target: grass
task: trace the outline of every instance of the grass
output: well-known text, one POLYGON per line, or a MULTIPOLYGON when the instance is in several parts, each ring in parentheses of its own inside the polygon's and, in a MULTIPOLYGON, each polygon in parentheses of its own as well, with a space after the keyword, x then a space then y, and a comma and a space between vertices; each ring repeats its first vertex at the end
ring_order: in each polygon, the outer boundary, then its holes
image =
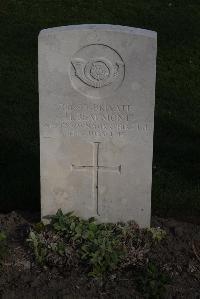
POLYGON ((162 216, 170 216, 186 218, 197 217, 200 212, 200 181, 198 176, 200 164, 200 99, 199 70, 200 60, 199 50, 200 40, 200 2, 193 0, 139 0, 95 0, 59 0, 55 1, 45 0, 0 0, 0 95, 1 103, 0 116, 1 138, 0 163, 2 171, 0 173, 1 186, 0 193, 0 201, 1 211, 8 211, 14 209, 39 209, 40 196, 39 191, 39 139, 38 116, 37 51, 37 37, 40 29, 56 26, 86 23, 106 23, 126 25, 154 30, 158 32, 158 49, 155 124, 152 202, 153 213, 162 216))

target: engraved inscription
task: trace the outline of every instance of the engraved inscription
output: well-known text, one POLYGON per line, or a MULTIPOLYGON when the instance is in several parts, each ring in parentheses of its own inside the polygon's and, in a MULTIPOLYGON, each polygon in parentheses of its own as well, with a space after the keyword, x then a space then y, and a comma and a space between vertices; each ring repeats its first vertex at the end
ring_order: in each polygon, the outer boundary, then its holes
POLYGON ((69 136, 77 136, 81 135, 92 136, 112 136, 118 134, 119 131, 124 131, 128 130, 129 125, 130 121, 134 119, 134 107, 131 105, 124 105, 120 104, 118 105, 100 104, 86 105, 82 104, 78 105, 70 104, 60 104, 59 109, 63 116, 62 118, 62 122, 58 121, 58 126, 60 122, 60 127, 67 129, 71 132, 69 136))
POLYGON ((63 136, 73 136, 104 137, 122 136, 127 133, 131 130, 136 131, 146 132, 146 135, 154 129, 151 123, 145 122, 138 122, 135 117, 135 108, 133 105, 125 104, 70 104, 60 103, 55 105, 56 113, 57 117, 54 121, 50 122, 44 122, 43 127, 47 129, 58 129, 63 136))
POLYGON ((100 44, 92 44, 84 47, 74 54, 71 60, 70 75, 72 86, 81 93, 89 97, 100 98, 108 96, 115 90, 120 86, 124 79, 125 71, 125 65, 121 56, 112 48, 106 45, 100 44))
POLYGON ((100 142, 94 142, 93 145, 93 165, 77 165, 71 164, 72 170, 77 170, 81 171, 88 170, 92 170, 93 172, 93 188, 92 192, 93 196, 93 199, 96 204, 96 212, 98 216, 100 216, 99 207, 99 171, 109 171, 121 174, 121 165, 117 166, 105 166, 99 165, 99 148, 100 142))

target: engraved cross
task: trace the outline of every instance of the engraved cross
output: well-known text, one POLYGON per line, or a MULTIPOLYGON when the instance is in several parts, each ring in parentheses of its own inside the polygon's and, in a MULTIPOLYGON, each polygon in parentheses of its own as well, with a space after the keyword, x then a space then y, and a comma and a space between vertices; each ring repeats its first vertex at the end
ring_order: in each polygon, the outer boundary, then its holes
POLYGON ((72 164, 72 170, 77 170, 81 171, 88 170, 92 170, 93 172, 93 198, 96 203, 96 209, 97 215, 101 215, 99 213, 99 171, 106 171, 115 172, 120 174, 121 172, 121 165, 117 166, 105 166, 99 165, 99 148, 100 142, 94 142, 93 145, 93 165, 79 165, 79 166, 72 164))

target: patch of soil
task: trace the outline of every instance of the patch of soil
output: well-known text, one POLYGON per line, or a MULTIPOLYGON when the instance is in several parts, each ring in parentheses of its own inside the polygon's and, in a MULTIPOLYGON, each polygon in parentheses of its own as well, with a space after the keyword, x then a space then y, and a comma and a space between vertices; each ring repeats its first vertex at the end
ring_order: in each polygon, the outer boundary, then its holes
MULTIPOLYGON (((39 215, 22 212, 14 212, 4 215, 0 215, 0 230, 5 231, 8 237, 8 252, 2 264, 0 271, 0 294, 1 298, 71 298, 139 298, 144 298, 137 290, 135 280, 136 274, 133 269, 126 269, 119 273, 113 273, 104 281, 97 281, 87 276, 83 268, 79 267, 69 270, 55 268, 39 267, 35 262, 26 241, 30 227, 39 220, 39 215)), ((170 279, 166 287, 166 293, 165 298, 200 298, 200 226, 189 223, 178 222, 172 219, 164 219, 153 217, 152 222, 152 226, 162 228, 167 232, 167 236, 148 252, 148 259, 152 260, 162 271, 168 275, 170 279)))

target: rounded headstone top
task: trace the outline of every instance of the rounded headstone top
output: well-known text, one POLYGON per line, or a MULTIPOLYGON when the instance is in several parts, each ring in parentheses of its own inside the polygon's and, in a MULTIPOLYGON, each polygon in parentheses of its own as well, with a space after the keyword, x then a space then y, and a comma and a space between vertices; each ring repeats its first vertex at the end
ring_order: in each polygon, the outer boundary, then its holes
POLYGON ((145 36, 151 38, 157 38, 157 32, 150 30, 126 26, 119 25, 103 24, 83 24, 81 25, 72 25, 64 26, 49 28, 41 30, 39 35, 54 33, 57 31, 77 30, 79 31, 82 30, 96 30, 122 32, 136 35, 140 35, 145 36))

